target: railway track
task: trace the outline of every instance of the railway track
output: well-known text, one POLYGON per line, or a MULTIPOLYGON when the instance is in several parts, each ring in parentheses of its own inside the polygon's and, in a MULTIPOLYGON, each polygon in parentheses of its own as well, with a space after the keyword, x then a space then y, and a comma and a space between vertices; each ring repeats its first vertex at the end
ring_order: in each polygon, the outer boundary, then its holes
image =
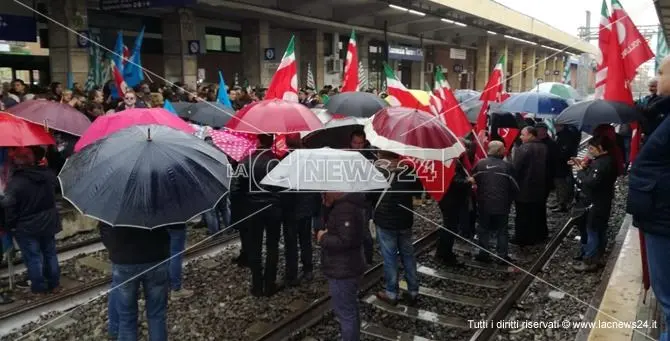
MULTIPOLYGON (((466 260, 466 268, 492 273, 509 272, 511 279, 506 281, 494 280, 468 275, 460 271, 450 271, 437 266, 424 265, 422 261, 437 241, 437 230, 431 232, 414 242, 414 248, 418 259, 417 273, 431 283, 455 283, 464 286, 478 287, 479 293, 487 291, 502 291, 502 293, 483 296, 442 290, 423 286, 419 290, 419 300, 428 301, 421 306, 433 306, 433 310, 423 309, 399 303, 394 306, 379 300, 374 293, 383 276, 383 263, 379 263, 362 275, 360 297, 362 303, 361 324, 361 333, 364 339, 429 341, 445 339, 445 335, 449 335, 448 339, 467 339, 471 341, 492 340, 498 330, 495 323, 489 323, 482 327, 475 325, 470 321, 504 321, 533 282, 534 278, 547 264, 570 232, 577 217, 569 217, 555 233, 544 249, 531 260, 529 265, 523 265, 518 268, 508 268, 492 264, 487 264, 466 260), (397 319, 404 319, 427 325, 432 325, 443 333, 434 339, 389 327, 394 326, 397 319), (465 306, 488 310, 485 314, 466 317, 461 314, 442 314, 444 310, 461 311, 465 306), (490 298, 496 296, 500 298, 495 305, 491 305, 490 298)), ((330 311, 331 296, 326 296, 314 302, 306 308, 287 317, 273 326, 266 332, 254 338, 253 341, 307 340, 321 340, 309 333, 310 328, 323 320, 330 311)), ((578 157, 584 157, 590 136, 583 136, 578 157)), ((406 290, 406 283, 400 281, 400 291, 406 290)), ((438 229, 442 228, 438 223, 432 222, 438 229)), ((456 251, 465 251, 463 247, 459 247, 456 251)))
MULTIPOLYGON (((107 290, 111 279, 111 275, 88 281, 84 283, 65 290, 57 294, 45 296, 37 300, 25 303, 0 312, 0 335, 3 335, 30 322, 35 321, 44 313, 56 311, 66 311, 89 301, 107 290)), ((238 233, 228 235, 224 235, 219 238, 212 238, 196 245, 188 250, 184 254, 184 262, 186 263, 197 258, 216 254, 223 251, 225 247, 238 240, 238 233)))

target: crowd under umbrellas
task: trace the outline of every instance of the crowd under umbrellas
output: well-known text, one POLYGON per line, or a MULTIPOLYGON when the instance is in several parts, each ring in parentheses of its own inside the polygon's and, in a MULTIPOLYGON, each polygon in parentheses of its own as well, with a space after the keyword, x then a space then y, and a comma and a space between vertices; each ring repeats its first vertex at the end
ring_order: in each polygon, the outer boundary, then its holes
MULTIPOLYGON (((247 144, 242 154, 234 152, 224 143, 211 145, 193 135, 195 129, 164 109, 133 109, 103 116, 92 124, 76 110, 72 112, 57 103, 41 101, 28 101, 14 107, 10 113, 0 113, 0 128, 14 133, 0 137, 0 145, 4 147, 22 147, 57 143, 44 129, 79 137, 74 154, 66 162, 59 176, 63 197, 74 205, 80 212, 116 229, 134 229, 150 231, 181 224, 217 207, 230 191, 233 167, 228 157, 238 162, 255 155, 251 144, 247 144)), ((421 161, 449 162, 460 157, 465 150, 463 145, 441 120, 428 113, 412 108, 392 107, 372 94, 353 92, 333 96, 324 112, 317 113, 300 104, 276 99, 253 103, 236 112, 206 102, 175 108, 179 115, 218 129, 209 134, 214 140, 217 133, 230 134, 246 141, 253 135, 300 136, 308 149, 298 149, 290 154, 260 180, 260 185, 288 190, 333 193, 332 200, 342 200, 342 193, 359 194, 366 191, 384 192, 388 185, 386 177, 360 153, 342 150, 351 133, 363 129, 371 146, 400 155, 420 169, 421 161), (358 177, 333 176, 333 164, 358 177), (305 181, 318 178, 323 181, 305 181)), ((536 117, 555 118, 556 124, 570 124, 590 133, 596 125, 629 123, 640 118, 627 107, 604 101, 583 102, 572 106, 559 96, 534 92, 511 97, 501 111, 508 113, 535 113, 536 117)), ((149 329, 159 335, 167 332, 165 326, 149 329)), ((126 316, 122 324, 137 323, 136 311, 135 318, 126 316)), ((116 286, 137 280, 131 274, 116 286)), ((160 316, 147 316, 150 321, 160 321, 160 316)), ((316 233, 319 239, 334 231, 316 233)), ((155 300, 153 304, 167 304, 167 300, 155 300)), ((156 266, 143 268, 142 272, 155 270, 156 266)), ((137 295, 125 299, 137 301, 137 295)), ((126 332, 133 333, 132 328, 125 328, 126 332)), ((346 301, 352 297, 339 297, 346 301)))

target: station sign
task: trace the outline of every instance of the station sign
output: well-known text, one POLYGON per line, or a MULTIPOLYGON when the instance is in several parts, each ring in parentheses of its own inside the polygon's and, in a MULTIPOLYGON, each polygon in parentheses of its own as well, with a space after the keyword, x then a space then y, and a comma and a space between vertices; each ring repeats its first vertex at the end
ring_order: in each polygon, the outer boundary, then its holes
POLYGON ((418 48, 397 46, 390 46, 389 48, 388 55, 389 59, 402 60, 418 61, 422 61, 424 57, 422 49, 418 48))
POLYGON ((198 0, 100 0, 100 9, 105 10, 118 10, 139 9, 146 8, 167 7, 172 6, 179 7, 183 6, 196 4, 198 0))
POLYGON ((463 60, 467 59, 467 50, 463 49, 454 48, 450 48, 450 59, 457 60, 463 60))
POLYGON ((269 61, 275 60, 276 55, 275 53, 275 49, 273 48, 265 48, 264 53, 264 60, 269 61))
POLYGON ((0 40, 10 41, 33 42, 37 42, 37 25, 33 16, 21 16, 0 14, 0 40))

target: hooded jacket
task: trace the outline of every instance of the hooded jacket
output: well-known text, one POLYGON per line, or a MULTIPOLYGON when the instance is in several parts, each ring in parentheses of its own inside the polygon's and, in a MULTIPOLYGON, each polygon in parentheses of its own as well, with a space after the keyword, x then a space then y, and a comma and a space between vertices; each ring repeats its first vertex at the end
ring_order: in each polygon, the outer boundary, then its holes
POLYGON ((55 191, 58 185, 57 176, 48 168, 35 166, 26 168, 18 168, 13 171, 11 179, 6 187, 2 205, 5 209, 5 229, 14 231, 16 235, 35 236, 46 236, 53 235, 62 230, 61 219, 57 208, 55 191))
POLYGON ((365 196, 361 193, 348 193, 335 200, 330 207, 327 207, 324 217, 327 231, 323 236, 320 242, 322 252, 321 265, 323 273, 327 278, 342 279, 358 277, 365 271, 365 261, 363 251, 364 230, 367 226, 367 220, 365 212, 365 196))

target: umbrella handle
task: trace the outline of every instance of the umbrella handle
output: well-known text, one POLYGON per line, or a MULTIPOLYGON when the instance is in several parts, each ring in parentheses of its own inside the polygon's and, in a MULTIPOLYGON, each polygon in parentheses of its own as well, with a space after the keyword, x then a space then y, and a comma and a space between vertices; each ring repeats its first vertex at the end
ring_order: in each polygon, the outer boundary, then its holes
POLYGON ((147 128, 147 141, 152 141, 150 128, 147 128))

